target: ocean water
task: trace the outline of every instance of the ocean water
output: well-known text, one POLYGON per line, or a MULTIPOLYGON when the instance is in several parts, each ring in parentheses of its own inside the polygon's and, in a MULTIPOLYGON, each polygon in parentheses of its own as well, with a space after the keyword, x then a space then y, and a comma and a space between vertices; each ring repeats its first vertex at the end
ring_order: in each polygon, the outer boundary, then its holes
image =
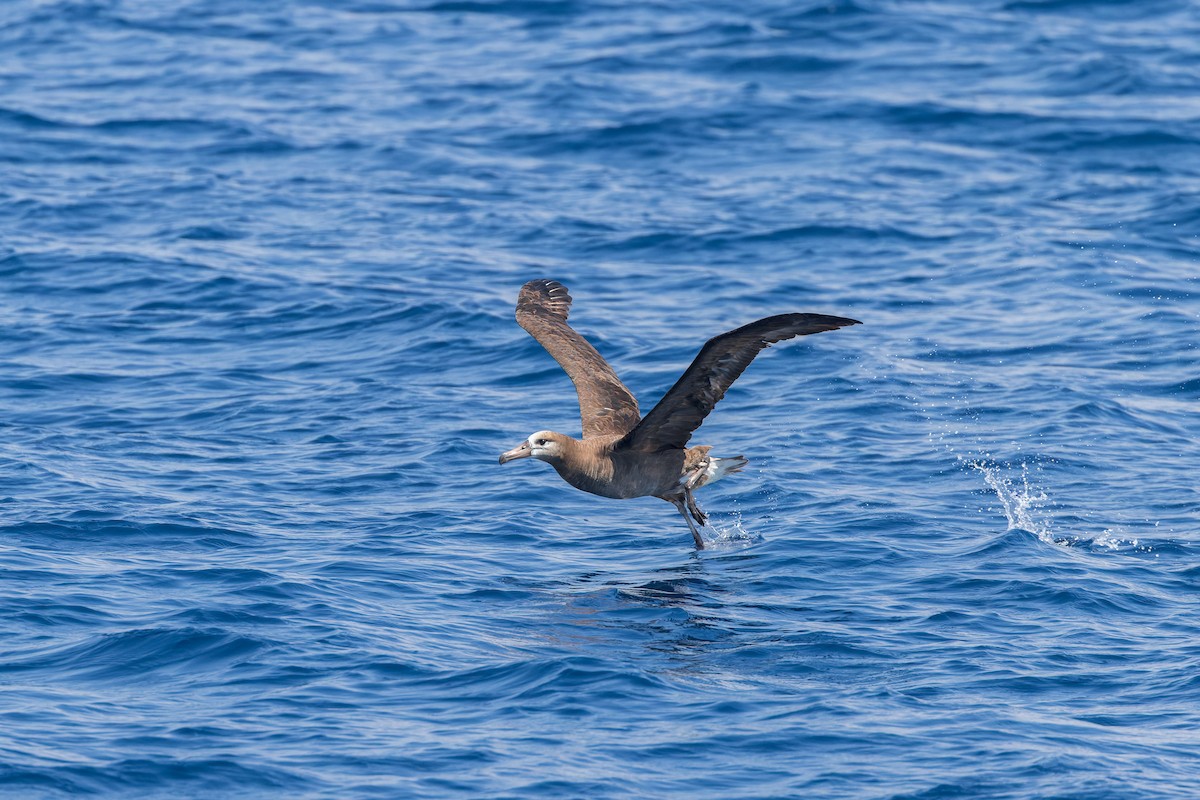
POLYGON ((1200 792, 1200 9, 1186 0, 861 0, 646 3, 567 0, 174 0, 11 0, 0 5, 0 788, 3 798, 732 798, 1190 800, 1200 792), (655 498, 615 502, 573 491, 542 463, 497 464, 497 455, 541 427, 578 435, 578 412, 568 379, 512 318, 519 285, 539 276, 563 280, 576 298, 572 318, 650 409, 708 337, 768 314, 798 311, 854 316, 864 325, 782 344, 761 353, 692 441, 751 459, 747 470, 701 492, 711 547, 698 553, 676 511, 655 498))

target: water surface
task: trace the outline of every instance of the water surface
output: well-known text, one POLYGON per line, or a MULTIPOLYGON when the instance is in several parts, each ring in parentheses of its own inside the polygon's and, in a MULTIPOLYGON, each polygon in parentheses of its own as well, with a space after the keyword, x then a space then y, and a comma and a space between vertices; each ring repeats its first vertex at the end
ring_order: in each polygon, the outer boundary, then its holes
POLYGON ((1189 799, 1200 795, 1200 505, 1196 477, 1200 399, 1200 12, 1183 0, 659 4, 520 0, 427 3, 303 0, 274 3, 15 0, 0 9, 0 583, 0 781, 5 797, 547 797, 1189 799), (511 316, 518 286, 536 276, 561 279, 577 298, 573 318, 649 409, 709 336, 769 314, 804 311, 853 316, 866 324, 770 348, 733 388, 694 441, 751 459, 748 470, 702 492, 712 548, 698 553, 673 509, 656 499, 613 502, 573 491, 542 464, 496 465, 496 456, 539 428, 579 432, 570 382, 511 316))

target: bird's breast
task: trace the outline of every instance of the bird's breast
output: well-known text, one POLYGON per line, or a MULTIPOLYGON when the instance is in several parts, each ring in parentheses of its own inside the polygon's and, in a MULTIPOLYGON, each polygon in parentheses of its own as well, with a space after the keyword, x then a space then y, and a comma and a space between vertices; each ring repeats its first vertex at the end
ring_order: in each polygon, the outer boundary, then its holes
POLYGON ((621 499, 645 496, 655 496, 675 491, 683 469, 684 455, 682 450, 651 453, 619 450, 599 453, 584 463, 569 464, 565 463, 555 465, 563 479, 580 490, 610 498, 621 499))

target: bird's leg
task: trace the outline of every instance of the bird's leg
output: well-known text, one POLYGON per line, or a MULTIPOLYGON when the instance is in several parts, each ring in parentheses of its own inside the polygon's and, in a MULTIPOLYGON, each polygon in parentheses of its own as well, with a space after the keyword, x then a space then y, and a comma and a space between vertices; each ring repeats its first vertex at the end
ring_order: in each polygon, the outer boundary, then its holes
POLYGON ((689 515, 687 506, 685 506, 685 502, 677 497, 668 497, 667 499, 674 505, 684 518, 693 536, 696 547, 699 551, 705 549, 704 543, 699 531, 689 515))
MULTIPOLYGON (((698 488, 708 482, 709 477, 709 469, 712 463, 712 458, 706 455, 694 463, 691 470, 686 474, 683 483, 686 489, 690 491, 698 488)), ((709 448, 706 447, 702 448, 697 448, 707 453, 709 448)))
POLYGON ((702 526, 707 525, 707 515, 699 509, 693 493, 690 488, 685 488, 684 494, 688 509, 695 520, 702 526))

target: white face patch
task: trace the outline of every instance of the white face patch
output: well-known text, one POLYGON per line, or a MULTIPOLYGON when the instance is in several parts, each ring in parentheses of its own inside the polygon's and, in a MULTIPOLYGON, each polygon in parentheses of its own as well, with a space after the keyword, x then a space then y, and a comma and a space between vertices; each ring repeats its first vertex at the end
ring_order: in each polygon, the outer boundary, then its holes
POLYGON ((529 444, 531 448, 531 457, 541 460, 558 456, 561 452, 560 444, 554 439, 554 433, 550 431, 540 431, 531 435, 528 439, 529 444))

